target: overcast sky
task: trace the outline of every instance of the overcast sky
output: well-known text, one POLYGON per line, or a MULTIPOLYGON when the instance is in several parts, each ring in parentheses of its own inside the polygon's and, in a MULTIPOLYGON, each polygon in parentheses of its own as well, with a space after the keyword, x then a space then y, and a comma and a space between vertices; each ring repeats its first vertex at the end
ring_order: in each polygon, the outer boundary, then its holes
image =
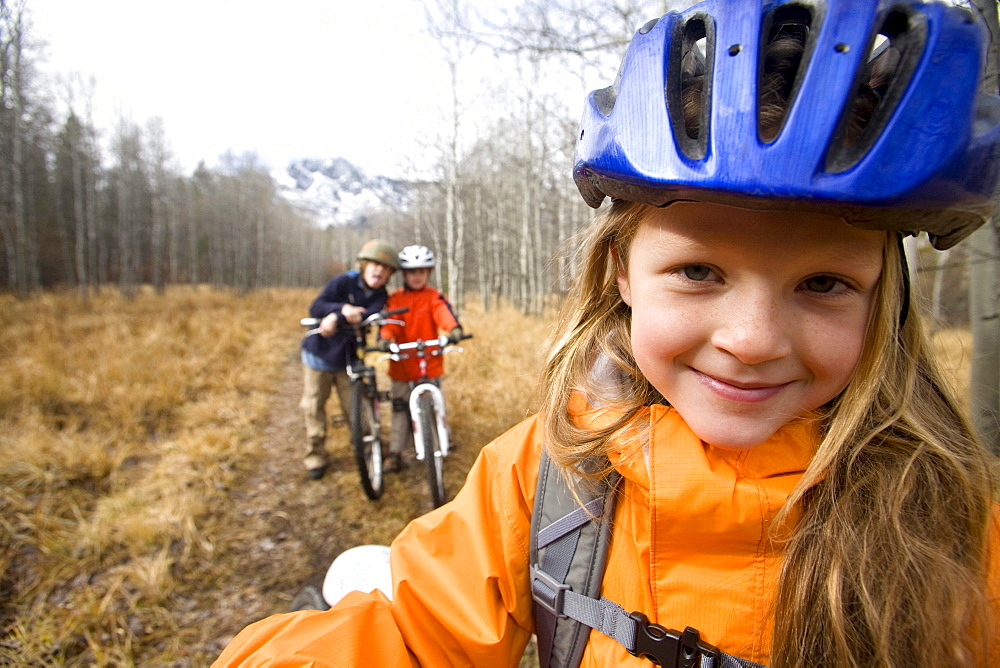
POLYGON ((95 124, 107 130, 120 115, 144 126, 150 117, 163 117, 167 138, 181 168, 187 173, 202 159, 213 166, 224 151, 254 151, 273 168, 299 157, 346 157, 372 174, 403 175, 398 165, 426 159, 426 143, 433 138, 447 109, 448 71, 438 45, 424 32, 424 13, 418 0, 176 0, 28 0, 36 37, 48 42, 48 71, 95 76, 95 124))

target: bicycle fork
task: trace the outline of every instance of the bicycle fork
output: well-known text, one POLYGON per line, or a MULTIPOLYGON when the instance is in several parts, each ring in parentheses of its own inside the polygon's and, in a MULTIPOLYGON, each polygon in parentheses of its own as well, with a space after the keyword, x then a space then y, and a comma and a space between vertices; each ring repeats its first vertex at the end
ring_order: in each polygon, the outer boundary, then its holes
POLYGON ((351 383, 364 382, 366 377, 370 377, 371 381, 370 389, 371 393, 374 423, 377 425, 381 424, 380 406, 381 402, 386 400, 386 392, 378 391, 375 385, 375 379, 373 374, 366 374, 364 370, 360 371, 355 370, 352 366, 348 365, 346 371, 351 383))
POLYGON ((422 383, 414 388, 410 395, 409 402, 409 408, 413 425, 414 443, 416 451, 416 457, 419 462, 424 460, 424 437, 421 420, 422 410, 418 399, 425 393, 429 394, 433 402, 439 436, 440 453, 442 457, 447 456, 449 448, 449 436, 446 421, 444 395, 438 387, 430 383, 422 383))

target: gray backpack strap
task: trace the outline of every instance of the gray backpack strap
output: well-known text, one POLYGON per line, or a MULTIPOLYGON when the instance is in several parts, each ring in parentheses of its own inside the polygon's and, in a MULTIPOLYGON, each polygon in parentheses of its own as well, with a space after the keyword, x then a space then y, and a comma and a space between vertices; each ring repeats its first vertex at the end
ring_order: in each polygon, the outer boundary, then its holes
POLYGON ((610 540, 615 488, 619 476, 601 486, 577 485, 577 493, 584 507, 577 503, 564 476, 543 450, 541 458, 532 517, 530 550, 532 589, 540 666, 579 666, 591 628, 568 617, 563 609, 566 591, 595 600, 599 598, 610 540))
POLYGON ((531 524, 530 555, 533 604, 540 668, 576 668, 580 664, 592 627, 621 643, 633 655, 644 657, 658 665, 673 668, 764 668, 758 664, 726 654, 700 640, 698 631, 690 627, 681 632, 651 624, 641 612, 628 613, 620 606, 600 595, 611 535, 615 493, 620 477, 616 472, 606 481, 596 486, 577 485, 576 490, 582 506, 574 498, 567 480, 542 450, 531 524))

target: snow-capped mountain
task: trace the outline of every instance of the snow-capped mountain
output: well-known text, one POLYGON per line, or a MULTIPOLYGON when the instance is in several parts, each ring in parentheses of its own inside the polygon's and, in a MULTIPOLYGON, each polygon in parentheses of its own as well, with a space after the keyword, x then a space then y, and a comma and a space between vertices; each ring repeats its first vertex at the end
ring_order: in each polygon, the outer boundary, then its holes
POLYGON ((284 169, 274 170, 271 174, 278 186, 279 192, 285 199, 315 215, 318 223, 322 226, 360 224, 376 209, 387 207, 405 211, 409 205, 410 196, 408 187, 405 182, 382 176, 368 177, 360 168, 343 158, 327 159, 304 159, 293 161, 284 169))

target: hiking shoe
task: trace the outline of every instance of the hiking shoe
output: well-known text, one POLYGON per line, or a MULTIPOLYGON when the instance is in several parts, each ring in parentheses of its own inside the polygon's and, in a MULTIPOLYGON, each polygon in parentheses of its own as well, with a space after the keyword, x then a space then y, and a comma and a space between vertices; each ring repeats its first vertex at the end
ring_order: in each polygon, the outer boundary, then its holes
POLYGON ((383 468, 383 473, 400 473, 406 466, 400 454, 398 453, 389 453, 384 463, 383 468))
POLYGON ((325 466, 326 465, 309 469, 308 468, 307 474, 310 480, 316 480, 320 479, 325 475, 327 467, 325 466))

